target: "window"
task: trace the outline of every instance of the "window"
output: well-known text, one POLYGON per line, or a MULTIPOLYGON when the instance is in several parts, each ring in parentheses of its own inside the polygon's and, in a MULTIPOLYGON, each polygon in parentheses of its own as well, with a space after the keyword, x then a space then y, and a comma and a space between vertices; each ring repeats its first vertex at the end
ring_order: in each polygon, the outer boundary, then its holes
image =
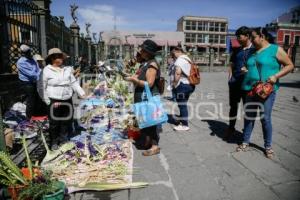
POLYGON ((205 39, 204 34, 198 34, 197 37, 197 43, 205 43, 205 39))
POLYGON ((215 32, 219 32, 219 23, 217 22, 215 22, 214 30, 215 32))
POLYGON ((218 22, 209 22, 209 31, 215 32, 219 32, 219 27, 220 23, 218 22))
POLYGON ((221 35, 220 38, 220 44, 226 44, 226 36, 225 35, 221 35))
POLYGON ((226 32, 226 24, 225 23, 221 23, 220 30, 220 32, 226 32))
POLYGON ((198 22, 197 30, 200 31, 208 31, 208 22, 203 21, 199 21, 201 22, 198 22))
POLYGON ((186 24, 185 29, 187 30, 191 30, 191 21, 186 21, 186 24))
POLYGON ((219 44, 219 35, 214 34, 210 34, 212 35, 209 35, 209 43, 214 44, 219 44))
POLYGON ((214 42, 215 44, 219 44, 219 35, 214 35, 214 42))
POLYGON ((209 35, 209 43, 213 43, 214 39, 214 35, 209 35))
POLYGON ((191 23, 192 29, 190 30, 196 30, 197 25, 196 21, 192 21, 192 25, 191 23))
POLYGON ((284 45, 289 45, 290 43, 290 35, 285 35, 284 38, 284 45))
POLYGON ((197 25, 196 21, 186 21, 186 24, 185 29, 188 30, 197 30, 196 27, 197 29, 197 25))
POLYGON ((215 27, 215 23, 213 22, 209 22, 209 31, 214 31, 215 27))
POLYGON ((205 22, 198 22, 198 30, 200 31, 204 31, 205 29, 205 22))
POLYGON ((186 33, 185 36, 185 42, 188 43, 195 43, 196 41, 196 34, 188 33, 186 33))

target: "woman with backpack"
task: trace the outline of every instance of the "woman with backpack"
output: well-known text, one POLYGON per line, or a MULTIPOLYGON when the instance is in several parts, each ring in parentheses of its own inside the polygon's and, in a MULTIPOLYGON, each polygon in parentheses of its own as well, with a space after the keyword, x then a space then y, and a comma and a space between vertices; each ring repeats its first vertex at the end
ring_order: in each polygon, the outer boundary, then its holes
MULTIPOLYGON (((148 82, 152 95, 159 95, 159 89, 160 71, 159 66, 154 57, 158 49, 157 45, 154 41, 150 40, 145 40, 141 46, 140 55, 143 60, 143 64, 134 76, 125 78, 125 80, 132 82, 135 86, 134 95, 134 103, 137 103, 143 101, 144 87, 145 82, 148 82)), ((159 137, 156 124, 155 126, 144 128, 140 130, 141 134, 146 137, 146 141, 144 146, 147 150, 142 153, 142 155, 147 156, 151 156, 160 153, 160 149, 158 145, 159 141, 159 137)))
POLYGON ((175 47, 172 51, 173 57, 177 59, 176 60, 174 64, 175 66, 175 75, 173 85, 176 101, 178 105, 180 113, 179 117, 179 121, 181 124, 176 125, 173 130, 180 131, 187 131, 190 129, 188 123, 188 110, 187 103, 191 94, 193 93, 195 89, 195 85, 191 84, 191 82, 189 79, 190 74, 192 65, 192 62, 188 56, 184 54, 183 48, 179 47, 175 47))

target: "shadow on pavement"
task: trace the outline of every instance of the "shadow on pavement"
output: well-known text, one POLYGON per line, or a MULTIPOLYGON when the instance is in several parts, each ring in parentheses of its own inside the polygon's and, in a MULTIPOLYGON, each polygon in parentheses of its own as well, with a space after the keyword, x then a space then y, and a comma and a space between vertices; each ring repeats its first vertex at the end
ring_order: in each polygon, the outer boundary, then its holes
POLYGON ((263 152, 264 154, 265 150, 264 148, 253 143, 250 143, 249 146, 263 152))
POLYGON ((179 117, 176 115, 168 114, 168 121, 166 121, 170 124, 177 125, 180 123, 177 118, 179 117))
POLYGON ((111 196, 114 192, 110 191, 83 191, 81 192, 73 193, 67 196, 65 196, 65 200, 84 200, 88 198, 89 199, 97 199, 106 200, 110 200, 112 199, 111 196))
MULTIPOLYGON (((216 136, 222 139, 222 140, 224 139, 224 135, 226 131, 228 128, 228 124, 225 123, 220 121, 212 120, 202 120, 203 122, 207 122, 211 131, 213 131, 209 134, 212 136, 216 136)), ((227 143, 240 144, 242 140, 242 133, 239 131, 235 131, 235 133, 226 141, 227 143)))
POLYGON ((300 81, 296 81, 294 82, 280 82, 280 86, 283 87, 298 88, 300 88, 300 81))

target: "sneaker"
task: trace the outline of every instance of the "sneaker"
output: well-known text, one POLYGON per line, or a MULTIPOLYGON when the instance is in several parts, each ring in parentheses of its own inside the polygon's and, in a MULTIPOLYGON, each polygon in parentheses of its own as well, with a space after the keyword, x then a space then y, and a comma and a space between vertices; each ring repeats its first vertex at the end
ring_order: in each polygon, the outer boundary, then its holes
POLYGON ((179 126, 174 126, 173 129, 177 131, 188 131, 190 128, 187 126, 181 125, 177 125, 179 126))

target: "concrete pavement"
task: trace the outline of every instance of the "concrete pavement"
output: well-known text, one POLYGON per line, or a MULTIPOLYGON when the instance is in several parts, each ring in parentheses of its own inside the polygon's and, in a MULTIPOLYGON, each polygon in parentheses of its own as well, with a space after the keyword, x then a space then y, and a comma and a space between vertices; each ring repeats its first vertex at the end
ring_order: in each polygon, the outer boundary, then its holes
MULTIPOLYGON (((300 102, 295 101, 300 98, 300 73, 291 74, 281 80, 282 86, 276 98, 273 114, 273 146, 276 157, 272 160, 265 158, 262 150, 263 144, 262 131, 260 121, 256 122, 251 141, 254 144, 248 152, 235 152, 237 138, 241 136, 239 132, 236 138, 228 142, 224 142, 222 138, 224 131, 227 127, 228 99, 228 87, 226 81, 226 73, 221 72, 217 73, 201 73, 202 81, 190 99, 190 113, 194 115, 190 120, 190 132, 173 132, 171 124, 164 124, 160 144, 162 150, 159 155, 150 157, 143 157, 140 150, 134 150, 134 181, 144 181, 150 184, 147 188, 127 190, 112 192, 89 192, 72 194, 71 199, 138 200, 248 200, 300 200, 300 102)), ((166 101, 167 108, 175 114, 179 112, 177 108, 172 102, 166 101)), ((237 131, 242 132, 243 123, 242 116, 236 126, 237 131)))

